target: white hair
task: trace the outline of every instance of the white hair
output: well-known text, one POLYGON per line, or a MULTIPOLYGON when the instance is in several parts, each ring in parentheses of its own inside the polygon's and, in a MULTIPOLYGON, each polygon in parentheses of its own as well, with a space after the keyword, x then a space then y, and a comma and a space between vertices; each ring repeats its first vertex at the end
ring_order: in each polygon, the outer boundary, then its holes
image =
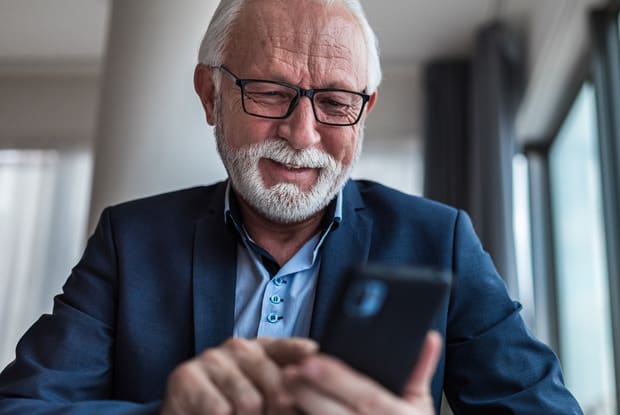
MULTIPOLYGON (((216 9, 201 43, 198 58, 199 63, 212 66, 222 65, 229 37, 234 24, 247 0, 221 0, 216 9)), ((379 54, 378 40, 367 19, 359 0, 321 0, 328 5, 340 3, 350 12, 357 21, 362 31, 367 48, 368 66, 367 93, 371 94, 375 92, 379 85, 382 78, 379 54)))

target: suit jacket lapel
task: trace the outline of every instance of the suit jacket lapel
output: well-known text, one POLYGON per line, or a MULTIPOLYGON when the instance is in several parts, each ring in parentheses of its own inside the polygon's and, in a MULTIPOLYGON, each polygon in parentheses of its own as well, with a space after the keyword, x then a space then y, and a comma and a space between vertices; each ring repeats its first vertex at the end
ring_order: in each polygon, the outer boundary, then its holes
POLYGON ((340 291, 347 269, 352 266, 366 263, 368 258, 372 227, 372 220, 364 210, 364 204, 355 182, 349 181, 344 189, 343 214, 342 221, 337 228, 328 236, 322 249, 322 258, 317 286, 310 334, 310 338, 319 339, 332 308, 336 293, 340 291))
POLYGON ((235 285, 236 281, 236 256, 237 244, 233 233, 229 231, 224 220, 224 197, 226 181, 216 187, 215 193, 210 202, 207 214, 197 222, 195 227, 193 261, 193 300, 195 344, 195 352, 199 353, 206 348, 217 346, 233 334, 235 285))

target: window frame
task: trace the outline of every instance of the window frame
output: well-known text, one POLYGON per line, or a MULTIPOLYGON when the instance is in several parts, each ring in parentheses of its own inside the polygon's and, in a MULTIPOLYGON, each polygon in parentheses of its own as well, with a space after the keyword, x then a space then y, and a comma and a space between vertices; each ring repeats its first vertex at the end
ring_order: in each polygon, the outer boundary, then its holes
POLYGON ((606 230, 606 241, 608 274, 614 362, 614 370, 616 378, 616 404, 620 406, 620 259, 617 254, 620 250, 620 218, 616 215, 620 208, 620 143, 616 142, 620 134, 620 2, 615 2, 602 9, 593 11, 590 16, 590 22, 592 41, 592 75, 596 95, 600 150, 604 223, 606 230))
POLYGON ((549 156, 553 142, 558 135, 576 100, 585 82, 592 82, 591 75, 591 58, 589 53, 580 57, 572 79, 560 102, 559 109, 553 119, 552 126, 548 136, 525 144, 521 150, 526 157, 529 165, 530 211, 531 224, 532 270, 536 316, 535 321, 536 335, 545 341, 555 352, 562 359, 559 322, 558 279, 556 264, 556 247, 553 240, 554 231, 553 216, 553 208, 551 198, 551 179, 549 161, 549 156))
POLYGON ((561 360, 558 293, 557 289, 556 248, 553 239, 554 232, 552 219, 551 184, 549 157, 550 150, 584 83, 591 82, 596 95, 596 103, 603 213, 603 221, 606 232, 606 246, 613 359, 614 365, 616 405, 620 405, 620 258, 617 254, 620 250, 620 218, 617 214, 620 210, 620 143, 616 140, 620 135, 620 0, 616 0, 601 8, 591 12, 589 18, 591 45, 576 67, 573 79, 562 99, 549 136, 528 143, 521 150, 528 160, 529 171, 532 262, 534 285, 537 335, 545 340, 556 352, 561 360))

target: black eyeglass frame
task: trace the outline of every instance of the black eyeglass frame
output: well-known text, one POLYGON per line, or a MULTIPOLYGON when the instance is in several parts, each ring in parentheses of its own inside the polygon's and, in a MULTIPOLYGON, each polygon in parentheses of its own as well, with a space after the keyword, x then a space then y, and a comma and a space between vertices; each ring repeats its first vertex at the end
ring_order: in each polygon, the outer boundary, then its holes
POLYGON ((242 96, 242 107, 245 113, 252 116, 269 119, 284 119, 290 116, 299 103, 301 97, 307 97, 310 99, 313 112, 316 121, 321 124, 332 126, 351 126, 357 124, 361 118, 365 107, 371 96, 367 94, 343 89, 333 88, 307 89, 294 85, 285 82, 260 79, 243 79, 239 78, 223 65, 212 66, 213 69, 218 69, 231 80, 240 88, 242 96), (245 103, 245 85, 255 82, 261 82, 284 86, 296 91, 297 95, 292 100, 285 114, 281 116, 267 116, 254 113, 247 110, 245 103), (353 122, 347 123, 333 123, 321 121, 317 114, 314 101, 314 95, 321 92, 343 92, 353 94, 362 97, 362 104, 357 117, 353 122))

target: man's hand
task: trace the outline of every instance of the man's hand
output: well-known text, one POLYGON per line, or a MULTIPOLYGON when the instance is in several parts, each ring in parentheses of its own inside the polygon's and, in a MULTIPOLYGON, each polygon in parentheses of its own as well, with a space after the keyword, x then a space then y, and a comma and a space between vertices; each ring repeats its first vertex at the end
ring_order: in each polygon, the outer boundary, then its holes
POLYGON ((357 373, 336 359, 323 355, 314 355, 307 358, 299 365, 293 365, 286 368, 285 374, 289 390, 293 393, 297 406, 304 414, 313 415, 367 414, 422 415, 434 414, 433 402, 430 387, 432 377, 440 355, 442 339, 437 332, 429 332, 419 360, 406 386, 402 397, 398 397, 367 377, 357 373))
POLYGON ((297 338, 282 339, 266 338, 251 340, 232 338, 219 347, 207 350, 195 358, 180 365, 172 372, 168 379, 166 393, 160 415, 203 414, 258 414, 271 413, 284 414, 293 413, 294 402, 284 385, 282 366, 300 363, 303 359, 317 352, 317 345, 312 340, 297 338))

